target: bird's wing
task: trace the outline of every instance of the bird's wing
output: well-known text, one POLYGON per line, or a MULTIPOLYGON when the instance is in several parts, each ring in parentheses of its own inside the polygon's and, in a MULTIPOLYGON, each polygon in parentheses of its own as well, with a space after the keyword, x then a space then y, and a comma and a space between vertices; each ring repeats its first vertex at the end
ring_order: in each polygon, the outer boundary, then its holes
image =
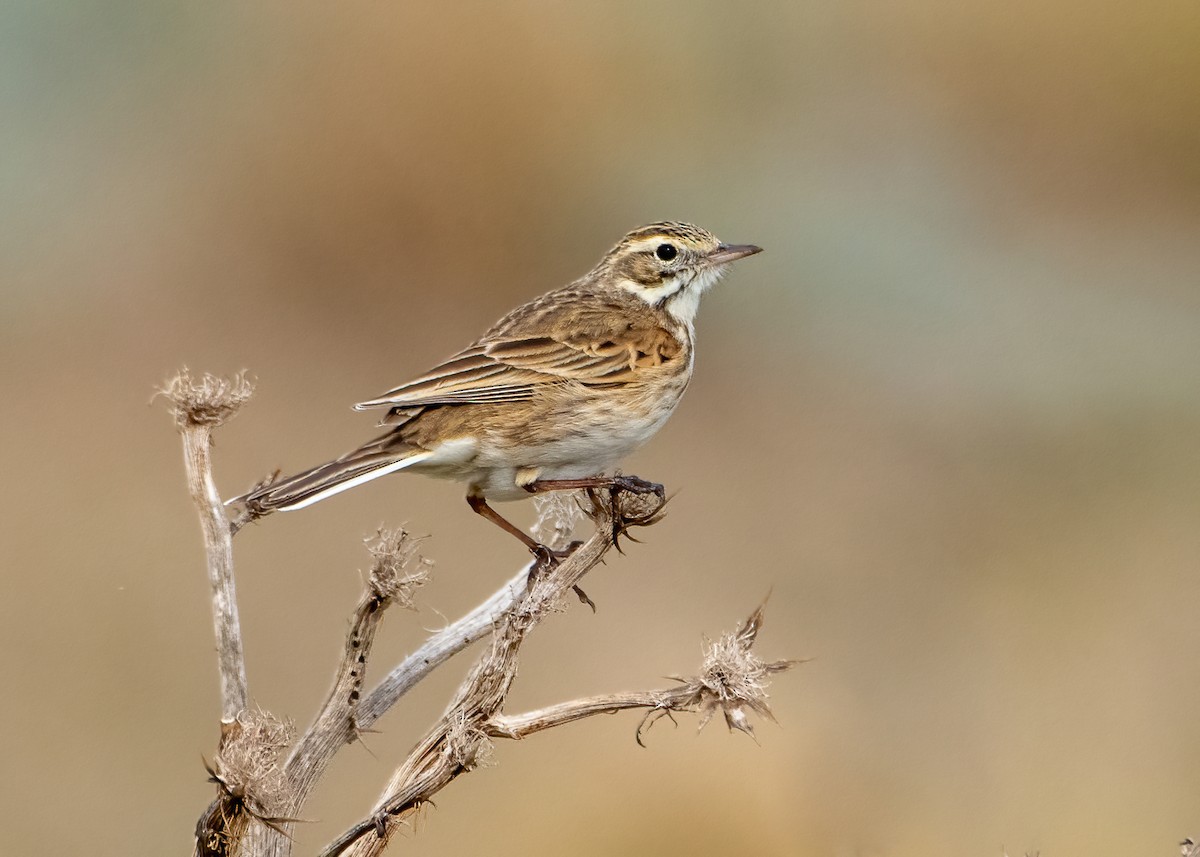
POLYGON ((571 382, 593 385, 619 385, 635 379, 642 371, 677 357, 683 350, 678 340, 656 324, 637 323, 610 311, 580 312, 576 306, 569 324, 548 324, 543 316, 522 323, 520 319, 506 319, 481 340, 413 381, 395 388, 374 399, 357 404, 356 409, 421 407, 425 406, 523 401, 532 398, 538 385, 571 382))

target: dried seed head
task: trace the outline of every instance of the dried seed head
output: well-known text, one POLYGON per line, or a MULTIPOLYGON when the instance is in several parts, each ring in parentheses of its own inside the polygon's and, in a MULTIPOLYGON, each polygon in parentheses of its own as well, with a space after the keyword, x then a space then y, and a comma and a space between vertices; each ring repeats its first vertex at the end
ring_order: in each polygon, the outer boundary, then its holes
POLYGON ((284 795, 285 779, 280 763, 281 756, 290 745, 295 735, 294 724, 290 721, 281 721, 262 709, 244 710, 238 717, 237 728, 230 731, 215 759, 214 774, 227 792, 240 798, 256 816, 271 816, 284 795))
POLYGON ((185 366, 179 373, 167 381, 156 393, 171 401, 173 415, 178 427, 201 426, 217 427, 232 418, 253 393, 253 385, 242 371, 231 378, 219 377, 206 373, 199 378, 194 378, 185 366))
POLYGON ((763 606, 760 606, 736 632, 724 635, 716 642, 707 644, 701 675, 694 679, 695 691, 694 701, 701 710, 701 729, 705 726, 717 711, 721 711, 730 730, 737 729, 753 736, 753 729, 747 716, 747 709, 769 719, 774 719, 768 704, 769 675, 789 668, 796 662, 788 660, 769 662, 764 661, 753 652, 753 645, 762 623, 763 606))
POLYGON ((365 539, 366 548, 374 560, 368 581, 376 595, 382 600, 395 602, 408 609, 415 609, 414 597, 416 589, 428 583, 433 562, 418 553, 419 539, 413 537, 402 528, 391 530, 381 527, 374 536, 365 539))

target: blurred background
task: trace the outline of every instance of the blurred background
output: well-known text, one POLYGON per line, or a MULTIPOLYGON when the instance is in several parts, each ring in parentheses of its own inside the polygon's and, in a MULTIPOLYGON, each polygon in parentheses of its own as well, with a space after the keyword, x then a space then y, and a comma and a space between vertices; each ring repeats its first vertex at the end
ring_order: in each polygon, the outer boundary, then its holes
MULTIPOLYGON (((9 851, 101 854, 187 853, 194 821, 213 793, 200 763, 217 741, 217 687, 203 555, 172 422, 151 393, 176 368, 255 375, 259 395, 217 438, 217 482, 231 496, 272 470, 308 467, 353 447, 373 432, 373 417, 348 410, 465 346, 511 306, 582 274, 628 229, 659 218, 686 219, 767 252, 738 266, 701 308, 697 376, 674 420, 625 468, 677 491, 667 519, 586 582, 599 614, 573 605, 529 640, 512 710, 608 690, 650 687, 698 667, 703 639, 733 628, 771 591, 761 655, 814 658, 772 686, 778 724, 760 723, 757 742, 691 721, 657 726, 638 749, 635 715, 597 719, 497 748, 496 765, 455 782, 394 850, 417 854, 975 855, 1173 854, 1200 817, 1200 205, 1200 7, 1194 2, 759 2, 164 3, 8 0, 0 9, 0 358, 5 368, 2 656, 5 837, 9 851)), ((468 511, 461 486, 400 475, 244 531, 234 545, 253 699, 303 727, 321 701, 369 560, 360 541, 382 523, 421 532, 437 567, 418 614, 390 615, 370 669, 375 678, 432 630, 482 600, 525 561, 518 545, 468 511)), ((397 760, 439 712, 470 661, 460 657, 341 755, 296 830, 301 853, 312 853, 367 810, 397 760)), ((504 509, 528 525, 530 504, 504 509)))

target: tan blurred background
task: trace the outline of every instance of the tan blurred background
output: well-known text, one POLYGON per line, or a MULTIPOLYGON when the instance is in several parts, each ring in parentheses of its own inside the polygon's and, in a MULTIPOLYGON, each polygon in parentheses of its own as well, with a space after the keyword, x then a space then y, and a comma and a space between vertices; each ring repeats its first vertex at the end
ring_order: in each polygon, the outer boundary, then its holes
MULTIPOLYGON (((5 853, 185 854, 194 820, 211 793, 199 760, 216 742, 216 679, 199 532, 183 486, 177 436, 151 390, 177 367, 255 374, 259 396, 218 438, 218 484, 232 495, 271 469, 306 467, 365 440, 373 421, 346 406, 398 383, 469 342, 510 306, 583 273, 626 229, 657 218, 687 219, 768 251, 740 265, 702 307, 697 379, 673 422, 626 468, 679 491, 667 520, 588 581, 599 615, 574 607, 529 642, 514 707, 645 685, 696 667, 703 638, 733 627, 771 589, 762 654, 815 658, 772 689, 779 725, 761 724, 758 744, 721 728, 659 725, 637 749, 634 716, 602 718, 497 749, 498 765, 454 783, 396 853, 795 855, 1169 854, 1200 827, 1200 66, 1200 7, 1194 2, 713 2, 513 3, 9 3, 0 8, 0 358, 5 368, 2 665, 5 853)), ((458 485, 397 476, 244 532, 235 544, 252 695, 264 707, 305 724, 323 694, 367 560, 358 540, 382 522, 425 532, 437 569, 418 616, 397 613, 386 623, 372 674, 493 589, 524 560, 514 543, 469 513, 458 485)), ((447 668, 340 758, 296 834, 308 854, 365 811, 401 753, 438 712, 468 661, 447 668)))

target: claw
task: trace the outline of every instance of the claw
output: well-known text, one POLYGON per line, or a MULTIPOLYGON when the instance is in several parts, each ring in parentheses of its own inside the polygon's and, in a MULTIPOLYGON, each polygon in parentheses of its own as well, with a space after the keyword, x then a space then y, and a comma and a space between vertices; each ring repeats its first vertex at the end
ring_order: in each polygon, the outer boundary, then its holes
MULTIPOLYGON (((534 493, 549 491, 579 489, 585 490, 593 505, 600 503, 597 489, 603 488, 608 491, 609 510, 612 521, 612 545, 623 554, 620 538, 624 534, 628 539, 628 529, 632 526, 646 526, 660 519, 663 506, 668 501, 663 485, 632 476, 619 475, 612 477, 599 476, 576 479, 550 480, 540 480, 524 486, 527 491, 534 493), (659 500, 654 508, 641 514, 626 514, 620 502, 620 495, 623 492, 640 496, 653 495, 659 500)), ((491 512, 481 500, 476 500, 472 506, 483 514, 491 512)), ((505 528, 517 535, 516 529, 509 525, 505 528)), ((536 548, 531 546, 536 556, 540 556, 536 548)), ((499 524, 493 512, 490 517, 499 524)), ((525 537, 525 542, 528 546, 531 542, 525 537)))
POLYGON ((620 553, 624 553, 619 540, 622 535, 635 543, 639 541, 628 534, 631 526, 645 526, 655 521, 666 501, 665 489, 661 484, 648 481, 635 476, 614 476, 610 483, 610 499, 613 524, 613 545, 620 553), (660 501, 652 511, 639 515, 626 514, 621 507, 619 495, 623 492, 643 496, 652 494, 660 501))
POLYGON ((531 583, 544 572, 556 567, 560 562, 571 556, 575 550, 584 543, 578 540, 570 543, 565 549, 555 550, 545 545, 539 544, 529 550, 536 560, 529 570, 528 580, 531 583))
POLYGON ((574 585, 572 588, 575 593, 581 602, 589 606, 593 613, 597 612, 596 605, 579 585, 574 585))

